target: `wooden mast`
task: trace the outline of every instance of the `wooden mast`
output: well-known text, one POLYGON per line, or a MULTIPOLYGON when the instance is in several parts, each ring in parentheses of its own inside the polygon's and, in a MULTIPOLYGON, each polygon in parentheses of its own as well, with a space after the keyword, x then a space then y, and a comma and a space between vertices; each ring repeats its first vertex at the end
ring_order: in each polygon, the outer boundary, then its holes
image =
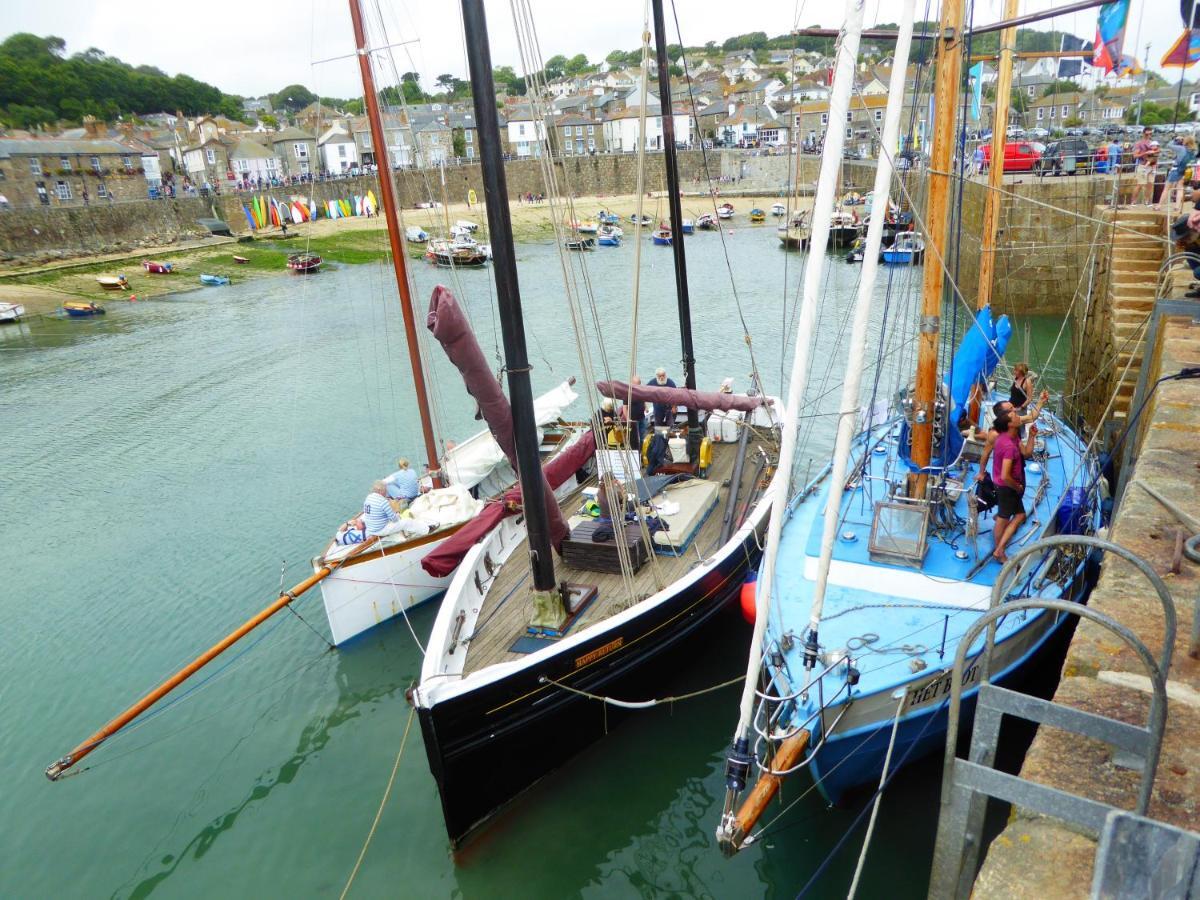
POLYGON ((392 260, 401 303, 401 308, 422 429, 428 468, 436 486, 440 485, 440 460, 433 430, 426 383, 418 341, 407 269, 407 259, 401 235, 389 153, 373 77, 359 0, 349 0, 356 50, 373 145, 376 149, 376 161, 381 191, 381 202, 387 223, 392 260))
MULTIPOLYGON (((988 175, 988 189, 986 194, 981 235, 981 252, 977 300, 977 310, 990 305, 992 295, 996 245, 1002 201, 1001 193, 1008 119, 1016 38, 1016 25, 1001 31, 994 108, 992 123, 991 159, 988 175)), ((1019 0, 1005 0, 1004 19, 1013 19, 1017 15, 1019 0)))
POLYGON ((914 397, 911 460, 920 470, 909 479, 909 497, 924 499, 928 480, 927 468, 931 462, 938 386, 938 347, 945 276, 944 269, 949 228, 955 122, 962 73, 964 0, 944 0, 935 59, 936 71, 934 96, 935 121, 928 173, 929 189, 926 219, 929 243, 933 252, 927 255, 923 273, 923 300, 918 339, 918 361, 914 397))

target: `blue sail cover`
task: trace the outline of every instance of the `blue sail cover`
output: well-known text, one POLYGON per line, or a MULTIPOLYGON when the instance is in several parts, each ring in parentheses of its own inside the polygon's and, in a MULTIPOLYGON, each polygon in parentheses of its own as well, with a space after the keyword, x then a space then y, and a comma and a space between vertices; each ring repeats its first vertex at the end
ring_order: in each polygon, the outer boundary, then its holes
MULTIPOLYGON (((960 453, 963 441, 956 424, 962 416, 974 384, 985 384, 1004 353, 1012 333, 1012 326, 1006 314, 993 324, 990 306, 979 310, 973 326, 967 332, 953 358, 950 369, 950 388, 951 406, 948 427, 941 445, 934 447, 930 464, 931 469, 954 463, 960 453)), ((900 457, 910 470, 919 471, 910 456, 909 429, 907 422, 902 426, 899 443, 900 457)))

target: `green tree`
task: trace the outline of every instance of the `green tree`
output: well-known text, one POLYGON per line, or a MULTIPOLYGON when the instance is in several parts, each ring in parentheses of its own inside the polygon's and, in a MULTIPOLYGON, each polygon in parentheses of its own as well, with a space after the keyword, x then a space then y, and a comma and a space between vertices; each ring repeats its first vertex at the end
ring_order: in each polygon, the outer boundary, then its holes
POLYGON ((363 101, 358 98, 354 98, 346 101, 343 105, 344 110, 354 116, 362 115, 364 108, 363 101))
POLYGON ((673 77, 682 77, 684 73, 683 68, 677 64, 673 63, 668 66, 668 73, 673 77))
POLYGON ((589 69, 590 65, 585 54, 579 53, 566 62, 564 68, 566 74, 573 76, 581 74, 589 69))
POLYGON ((1027 93, 1017 88, 1013 88, 1010 97, 1010 111, 1022 115, 1027 111, 1027 93))
POLYGON ((1065 93, 1073 93, 1079 91, 1079 86, 1069 80, 1061 79, 1053 82, 1045 87, 1042 92, 1042 97, 1065 93))
POLYGON ((439 75, 434 82, 448 94, 452 93, 454 83, 456 79, 453 75, 447 73, 439 75))
POLYGON ((617 68, 623 67, 625 64, 626 55, 624 51, 618 50, 613 50, 605 57, 605 61, 610 67, 617 68))
POLYGON ((296 112, 319 100, 318 96, 299 83, 286 86, 277 92, 269 95, 268 99, 274 109, 285 109, 291 112, 296 112))
POLYGON ((460 127, 455 127, 452 131, 452 151, 454 156, 461 158, 466 156, 466 144, 465 140, 464 129, 460 127))
MULTIPOLYGON (((1182 101, 1177 104, 1166 105, 1147 100, 1142 103, 1140 122, 1144 125, 1169 125, 1179 122, 1193 121, 1193 114, 1186 108, 1186 101, 1182 101)), ((1126 112, 1125 119, 1127 123, 1133 123, 1137 121, 1137 105, 1133 104, 1126 112)))
POLYGON ((563 54, 558 54, 546 61, 544 67, 544 76, 549 81, 555 80, 563 77, 566 73, 567 59, 563 54))
POLYGON ((278 130, 279 126, 279 121, 276 116, 269 114, 264 114, 260 116, 260 122, 264 125, 274 130, 278 130))

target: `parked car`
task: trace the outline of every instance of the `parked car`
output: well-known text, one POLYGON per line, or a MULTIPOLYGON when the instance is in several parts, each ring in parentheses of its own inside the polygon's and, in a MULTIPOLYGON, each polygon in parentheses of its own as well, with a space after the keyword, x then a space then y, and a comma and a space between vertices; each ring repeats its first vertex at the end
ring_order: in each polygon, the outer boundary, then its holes
POLYGON ((1046 128, 1036 127, 1035 128, 1028 130, 1025 135, 1027 137, 1041 139, 1049 137, 1050 133, 1046 128))
POLYGON ((1037 169, 1040 175, 1055 174, 1089 174, 1095 168, 1096 154, 1083 139, 1070 138, 1052 143, 1041 156, 1037 169))
POLYGON ((1025 136, 1025 131, 1020 125, 1009 125, 1006 130, 1006 137, 1011 138, 1021 138, 1025 136))
MULTIPOLYGON (((1004 172, 1027 171, 1034 171, 1040 158, 1040 153, 1031 142, 1021 141, 1012 141, 1005 144, 1004 172)), ((984 165, 990 168, 991 164, 991 145, 984 145, 984 165)))

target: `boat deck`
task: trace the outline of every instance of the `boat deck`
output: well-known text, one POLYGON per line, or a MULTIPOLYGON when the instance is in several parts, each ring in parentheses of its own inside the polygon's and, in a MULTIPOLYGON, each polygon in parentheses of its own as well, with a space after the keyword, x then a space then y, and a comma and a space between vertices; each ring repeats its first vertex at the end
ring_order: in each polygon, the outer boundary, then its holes
MULTIPOLYGON (((464 674, 469 674, 493 664, 522 658, 524 654, 512 652, 510 648, 524 635, 535 610, 529 587, 528 542, 524 539, 512 552, 488 589, 478 621, 482 623, 469 645, 464 674)), ((655 554, 632 577, 635 596, 639 601, 681 577, 704 556, 716 550, 729 495, 729 484, 737 453, 737 443, 713 444, 713 459, 706 481, 719 485, 718 500, 696 531, 693 539, 678 556, 655 554)), ((568 634, 577 632, 626 608, 631 603, 622 575, 574 567, 555 556, 555 570, 558 581, 593 585, 599 594, 572 624, 568 634)), ((740 506, 753 489, 757 467, 757 448, 764 445, 765 431, 752 437, 746 456, 738 497, 740 506)), ((568 519, 583 503, 581 486, 564 498, 560 507, 568 519)), ((778 449, 773 445, 765 448, 773 460, 778 449)), ((665 493, 669 501, 673 486, 667 486, 665 493)))

